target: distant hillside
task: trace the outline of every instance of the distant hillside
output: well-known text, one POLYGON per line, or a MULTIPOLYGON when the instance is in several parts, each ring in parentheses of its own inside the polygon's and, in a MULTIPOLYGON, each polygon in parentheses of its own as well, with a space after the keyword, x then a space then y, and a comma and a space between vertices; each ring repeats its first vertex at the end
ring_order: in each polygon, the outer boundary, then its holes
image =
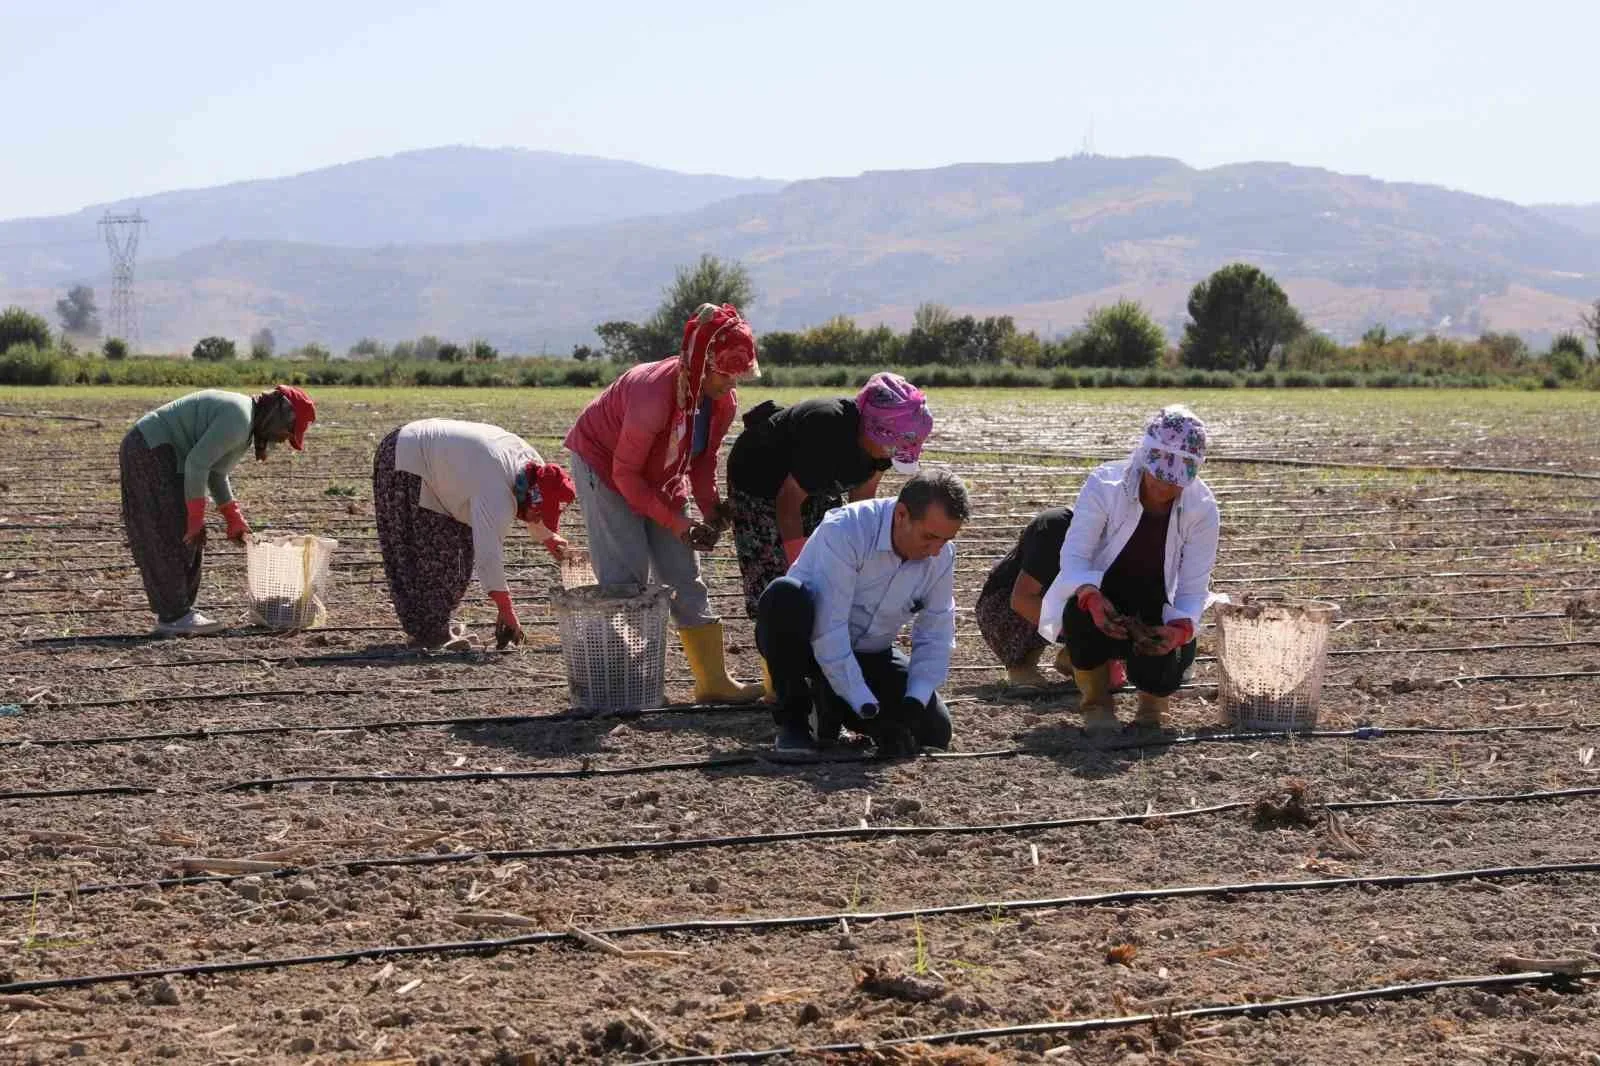
POLYGON ((224 240, 269 240, 352 247, 504 240, 559 226, 591 225, 625 218, 690 211, 731 196, 777 189, 781 182, 679 173, 621 161, 527 150, 444 147, 358 161, 292 176, 175 192, 89 207, 72 215, 0 222, 0 288, 46 285, 107 273, 107 254, 95 225, 106 210, 141 210, 150 221, 141 240, 141 262, 169 257, 224 240))
MULTIPOLYGON (((1022 327, 1061 334, 1077 324, 1089 308, 1125 296, 1142 300, 1174 336, 1181 330, 1188 288, 1215 268, 1235 259, 1255 262, 1279 278, 1314 325, 1347 338, 1380 321, 1395 329, 1474 334, 1489 328, 1518 330, 1536 339, 1572 325, 1581 306, 1600 294, 1600 238, 1530 208, 1430 186, 1392 183, 1281 164, 1253 163, 1198 170, 1173 159, 1078 157, 1043 163, 959 166, 796 182, 779 190, 734 197, 691 212, 543 232, 518 241, 362 250, 280 242, 234 241, 210 245, 141 268, 149 335, 180 349, 208 331, 241 337, 264 323, 290 344, 316 339, 340 348, 364 334, 393 340, 426 331, 456 337, 484 336, 506 350, 562 352, 607 318, 643 318, 676 268, 706 251, 747 263, 760 292, 751 314, 759 330, 805 326, 839 313, 904 327, 917 303, 931 299, 976 314, 1013 314, 1022 327)), ((49 292, 27 294, 40 307, 49 292)))
POLYGON ((1535 205, 1534 210, 1548 218, 1594 236, 1600 236, 1600 203, 1578 205, 1574 204, 1555 204, 1535 205))

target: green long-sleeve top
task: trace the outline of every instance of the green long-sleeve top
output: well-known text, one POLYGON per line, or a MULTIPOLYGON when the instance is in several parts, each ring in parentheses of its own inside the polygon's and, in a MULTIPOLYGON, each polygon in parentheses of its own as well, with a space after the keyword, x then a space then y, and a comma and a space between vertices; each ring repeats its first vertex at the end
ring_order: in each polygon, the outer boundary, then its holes
POLYGON ((251 433, 253 402, 251 397, 222 390, 202 390, 177 399, 146 414, 135 423, 149 448, 170 444, 174 449, 183 474, 185 499, 193 500, 209 493, 219 507, 234 500, 228 474, 253 445, 251 433))

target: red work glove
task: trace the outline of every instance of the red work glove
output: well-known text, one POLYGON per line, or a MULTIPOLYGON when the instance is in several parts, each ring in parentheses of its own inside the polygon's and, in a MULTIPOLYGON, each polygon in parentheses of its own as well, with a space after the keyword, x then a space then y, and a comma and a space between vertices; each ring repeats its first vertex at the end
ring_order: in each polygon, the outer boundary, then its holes
POLYGON ((542 542, 543 547, 558 563, 565 558, 570 546, 569 541, 558 534, 553 534, 542 542))
POLYGON ((490 597, 496 604, 498 611, 495 635, 497 648, 502 649, 511 644, 519 645, 523 642, 524 636, 508 591, 507 590, 490 591, 490 597))
POLYGON ((1193 622, 1184 618, 1158 628, 1156 632, 1159 641, 1156 654, 1164 655, 1181 648, 1193 640, 1195 631, 1193 622))
POLYGON ((226 520, 226 535, 228 539, 237 542, 241 542, 252 532, 250 527, 243 518, 237 501, 231 501, 218 509, 226 520))
POLYGON ((783 541, 783 548, 788 566, 792 567, 800 555, 807 541, 805 537, 788 539, 783 541))
POLYGON ((203 497, 186 500, 187 520, 185 532, 183 539, 186 544, 197 546, 204 544, 206 532, 205 523, 206 499, 203 497))
POLYGON ((1089 614, 1095 625, 1101 632, 1114 639, 1125 639, 1129 636, 1126 629, 1117 618, 1117 612, 1111 602, 1095 586, 1084 586, 1078 590, 1077 601, 1079 608, 1089 614))

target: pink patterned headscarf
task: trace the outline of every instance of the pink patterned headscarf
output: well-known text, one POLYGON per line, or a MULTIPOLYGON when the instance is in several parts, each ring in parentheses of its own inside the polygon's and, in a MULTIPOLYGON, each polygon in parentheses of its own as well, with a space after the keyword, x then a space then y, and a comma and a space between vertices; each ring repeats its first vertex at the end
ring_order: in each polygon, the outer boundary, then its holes
POLYGON ((922 391, 901 376, 885 371, 872 376, 857 394, 856 401, 866 436, 875 443, 893 448, 892 457, 896 469, 903 473, 913 473, 917 468, 923 445, 933 428, 933 417, 922 391))
POLYGON ((1184 405, 1172 405, 1161 409, 1147 424, 1142 438, 1134 453, 1135 460, 1142 469, 1161 481, 1184 487, 1194 482, 1205 459, 1208 440, 1204 422, 1184 405))

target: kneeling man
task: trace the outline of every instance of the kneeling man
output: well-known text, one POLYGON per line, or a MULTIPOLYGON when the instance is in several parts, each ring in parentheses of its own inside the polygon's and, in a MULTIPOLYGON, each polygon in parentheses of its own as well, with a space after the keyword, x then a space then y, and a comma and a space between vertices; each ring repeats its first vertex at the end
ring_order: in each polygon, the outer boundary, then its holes
POLYGON ((913 756, 924 747, 947 748, 952 730, 949 712, 935 691, 947 677, 955 637, 954 541, 970 511, 966 488, 953 473, 938 471, 912 476, 895 500, 875 499, 856 502, 830 512, 809 539, 788 574, 770 583, 758 603, 756 640, 771 670, 775 693, 776 753, 798 757, 835 741, 842 725, 873 738, 881 758, 913 756), (911 656, 894 646, 906 623, 911 623, 911 656))

